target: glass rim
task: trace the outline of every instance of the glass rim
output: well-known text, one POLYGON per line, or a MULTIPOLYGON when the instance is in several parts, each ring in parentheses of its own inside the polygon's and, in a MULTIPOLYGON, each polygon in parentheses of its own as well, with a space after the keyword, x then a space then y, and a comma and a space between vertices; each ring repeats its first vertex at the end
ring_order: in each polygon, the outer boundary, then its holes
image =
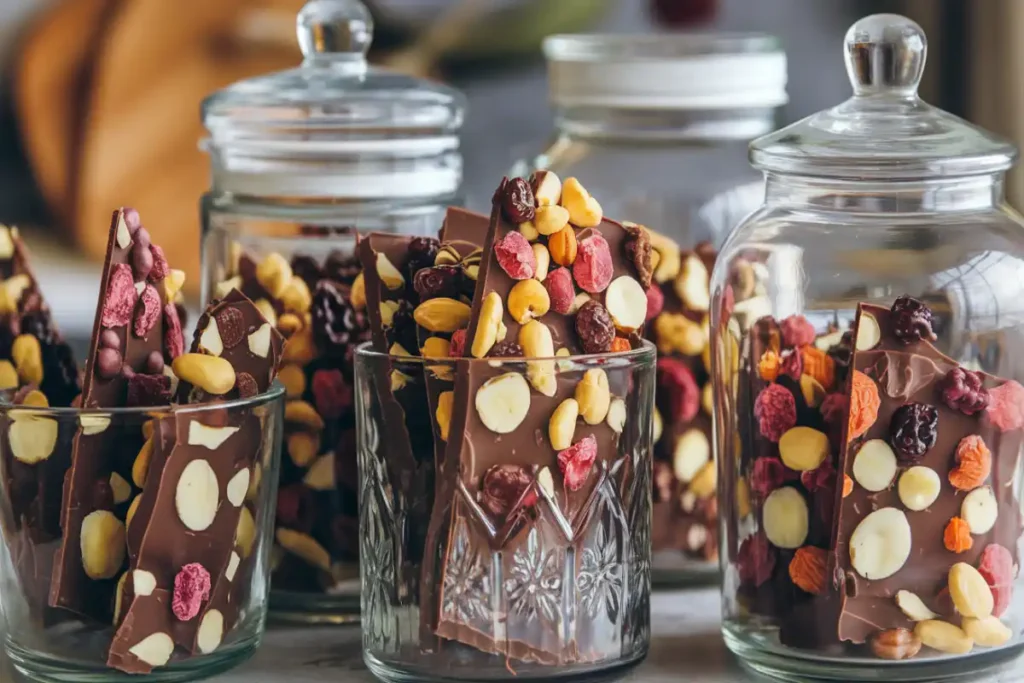
POLYGON ((773 35, 755 32, 709 32, 687 31, 661 34, 615 34, 603 33, 581 34, 558 34, 547 37, 543 42, 543 51, 548 61, 601 62, 615 61, 622 62, 645 60, 672 61, 705 56, 774 54, 782 52, 781 41, 773 35))
POLYGON ((286 391, 281 381, 276 378, 267 391, 248 398, 238 398, 227 401, 189 404, 174 403, 157 406, 130 406, 83 408, 70 406, 58 407, 41 407, 11 403, 9 399, 13 392, 7 391, 0 395, 0 416, 6 416, 15 411, 29 413, 34 416, 47 416, 57 418, 68 418, 82 416, 97 416, 107 417, 120 416, 125 418, 200 414, 215 410, 232 410, 258 407, 270 404, 285 397, 286 391))
POLYGON ((373 341, 365 341, 356 347, 355 358, 370 362, 379 362, 386 360, 401 364, 415 364, 429 366, 444 365, 457 366, 463 364, 486 364, 493 367, 494 363, 505 364, 513 364, 529 362, 570 362, 576 364, 593 364, 606 362, 610 360, 616 361, 625 360, 631 366, 655 361, 657 355, 654 343, 647 339, 642 339, 640 347, 623 352, 537 357, 453 357, 441 358, 417 356, 397 355, 378 351, 372 348, 373 341))

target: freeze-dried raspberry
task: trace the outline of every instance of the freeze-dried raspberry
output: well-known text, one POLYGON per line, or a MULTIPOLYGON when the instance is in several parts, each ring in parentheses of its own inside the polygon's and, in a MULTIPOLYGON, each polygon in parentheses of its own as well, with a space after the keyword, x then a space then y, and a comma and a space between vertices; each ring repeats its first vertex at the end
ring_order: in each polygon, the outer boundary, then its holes
POLYGON ((167 277, 170 271, 168 262, 162 249, 159 245, 151 244, 149 249, 152 257, 152 266, 149 272, 148 277, 149 281, 153 282, 157 282, 167 277))
POLYGON ((520 508, 532 507, 537 502, 537 495, 534 491, 527 492, 532 482, 532 477, 526 468, 516 465, 496 465, 487 470, 482 479, 479 501, 484 508, 496 517, 502 518, 508 515, 518 503, 520 508))
POLYGON ((218 331, 224 349, 231 349, 238 345, 246 336, 246 327, 243 315, 238 308, 231 306, 227 306, 220 309, 215 316, 218 331))
POLYGON ((520 177, 503 180, 496 194, 505 218, 510 222, 517 224, 533 220, 536 210, 534 194, 529 182, 520 177))
POLYGON ((1013 380, 1010 380, 999 386, 989 390, 989 404, 986 413, 990 422, 1002 431, 1007 431, 1019 429, 1024 425, 1024 386, 1013 380))
POLYGON ((563 476, 563 481, 566 488, 571 491, 577 491, 582 488, 587 479, 596 459, 597 451, 597 441, 593 435, 588 435, 568 448, 558 452, 558 464, 563 476))
POLYGON ((102 326, 108 328, 125 326, 131 321, 138 295, 134 285, 134 278, 131 267, 126 264, 116 264, 111 268, 108 287, 104 298, 101 319, 102 326))
POLYGON ((606 308, 599 302, 590 299, 577 312, 575 323, 576 330, 584 353, 591 354, 598 354, 608 352, 615 337, 615 329, 614 324, 606 308))
POLYGON ((983 385, 983 381, 980 373, 969 371, 959 367, 954 367, 947 374, 939 386, 944 403, 952 410, 958 411, 966 415, 972 415, 986 408, 989 404, 989 392, 983 385))
POLYGON ((178 314, 177 308, 173 303, 169 303, 164 306, 163 312, 165 329, 164 332, 164 344, 167 354, 172 360, 184 352, 184 339, 182 333, 181 323, 178 314))
POLYGON ((625 226, 627 237, 624 244, 624 249, 627 257, 632 262, 637 273, 637 278, 644 289, 650 289, 652 282, 651 249, 650 237, 647 230, 639 226, 625 226))
POLYGON ((127 407, 150 406, 161 406, 170 404, 170 377, 166 375, 149 375, 141 373, 134 373, 127 379, 127 394, 126 403, 127 407))
POLYGON ((1015 576, 1013 554, 1006 548, 997 544, 990 544, 984 548, 979 561, 978 571, 983 577, 991 589, 994 600, 993 616, 1000 617, 1005 613, 1011 602, 1013 591, 1013 584, 1015 576))
POLYGON ((831 426, 842 426, 842 422, 846 414, 848 403, 847 397, 841 392, 835 392, 825 396, 820 407, 820 412, 825 422, 831 426))
POLYGON ((783 359, 780 368, 780 373, 786 375, 795 380, 799 381, 803 371, 803 355, 797 350, 788 353, 783 359))
POLYGON ((451 336, 449 350, 449 357, 454 358, 460 358, 464 356, 466 342, 467 330, 463 328, 455 331, 451 336))
POLYGON ((183 566, 174 579, 174 591, 172 601, 172 611, 177 619, 181 621, 189 621, 198 615, 202 603, 210 598, 211 578, 209 573, 200 563, 191 563, 183 566))
POLYGON ((796 404, 794 396, 789 390, 778 384, 772 384, 767 387, 757 396, 754 406, 754 415, 759 422, 760 434, 772 442, 778 442, 782 435, 796 424, 796 404))
POLYGON ((155 325, 161 314, 161 302, 160 295, 152 284, 147 284, 144 289, 140 297, 141 306, 139 306, 134 320, 133 331, 136 337, 144 338, 155 325))
POLYGON ((812 493, 821 489, 830 489, 835 485, 836 470, 830 459, 826 458, 819 467, 813 470, 805 471, 800 474, 800 479, 802 484, 808 491, 812 493))
POLYGON ((909 403, 898 408, 891 418, 889 440, 901 465, 908 466, 915 465, 935 443, 937 438, 938 413, 934 406, 918 403, 909 403))
POLYGON ((515 280, 525 280, 534 277, 536 270, 536 257, 530 244, 522 234, 514 230, 508 232, 503 238, 494 243, 495 256, 499 264, 508 276, 515 280))
POLYGON ((572 267, 575 281, 584 290, 592 294, 596 294, 605 290, 611 282, 614 272, 614 268, 609 244, 600 233, 594 233, 579 242, 577 257, 572 267))
POLYGON ((932 328, 932 312, 928 306, 921 301, 905 295, 896 299, 891 309, 893 333, 896 338, 904 344, 910 344, 923 339, 933 342, 936 338, 932 328))
POLYGON ((738 550, 737 561, 737 568, 740 579, 745 583, 752 583, 756 588, 769 581, 776 565, 776 552, 762 531, 759 532, 745 539, 738 550))
POLYGON ((881 403, 878 388, 874 381, 864 373, 854 368, 851 382, 847 440, 852 440, 861 436, 868 431, 877 419, 879 407, 881 403))
POLYGON ((658 402, 667 420, 671 422, 687 423, 693 420, 700 408, 700 390, 691 369, 681 360, 670 357, 660 357, 657 362, 657 387, 656 394, 658 402))
POLYGON ((320 369, 313 373, 311 387, 314 399, 314 404, 321 417, 327 420, 333 420, 341 417, 352 404, 353 396, 352 390, 339 369, 334 368, 330 369, 320 369))
POLYGON ((797 348, 814 343, 816 334, 813 326, 803 315, 791 315, 783 320, 780 325, 783 341, 786 347, 797 348))
POLYGON ((543 283, 548 293, 550 301, 550 309, 556 313, 567 314, 571 311, 576 294, 570 271, 564 267, 560 267, 549 273, 543 283))
POLYGON ((770 493, 781 486, 786 480, 786 467, 778 457, 759 457, 754 463, 750 476, 750 487, 751 491, 763 498, 767 497, 770 493))
POLYGON ((657 315, 661 313, 664 307, 664 294, 659 286, 655 284, 647 288, 646 292, 647 300, 647 310, 645 322, 649 322, 654 319, 657 315))
POLYGON ((250 373, 244 372, 239 372, 236 376, 235 390, 237 390, 239 398, 251 398, 259 393, 258 385, 255 379, 250 373))

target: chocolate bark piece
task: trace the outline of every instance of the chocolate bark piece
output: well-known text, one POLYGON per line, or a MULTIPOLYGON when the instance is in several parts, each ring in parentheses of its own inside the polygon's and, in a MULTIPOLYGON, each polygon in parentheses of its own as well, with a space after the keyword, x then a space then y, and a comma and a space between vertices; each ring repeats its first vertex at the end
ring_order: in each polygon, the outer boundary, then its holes
MULTIPOLYGON (((977 567, 985 548, 993 543, 1014 551, 1023 531, 1019 501, 1013 488, 1024 438, 1024 428, 1014 420, 1003 421, 996 400, 983 409, 963 411, 951 408, 942 396, 950 370, 967 370, 940 352, 925 338, 904 343, 895 336, 896 313, 876 305, 860 304, 853 338, 856 342, 850 367, 854 373, 861 373, 850 389, 851 399, 858 401, 851 411, 848 430, 840 461, 839 469, 854 481, 849 497, 836 496, 835 552, 831 562, 842 602, 838 623, 838 639, 860 645, 879 630, 914 626, 893 599, 900 589, 916 593, 932 610, 957 625, 960 620, 941 598, 952 565, 962 562, 977 567), (964 491, 955 487, 958 447, 964 439, 980 438, 990 453, 991 472, 982 483, 971 482, 970 489, 977 491, 990 486, 997 514, 993 528, 971 534, 972 546, 955 553, 944 545, 944 530, 953 518, 963 518, 964 491), (869 513, 888 509, 898 525, 902 516, 909 525, 909 548, 887 545, 880 549, 893 554, 908 551, 907 559, 889 576, 868 578, 857 572, 879 559, 863 549, 855 562, 851 556, 852 538, 869 513), (899 410, 917 403, 937 415, 937 436, 933 445, 907 459, 893 439, 899 410), (901 498, 898 481, 911 466, 927 467, 937 474, 941 487, 937 498, 924 510, 912 511, 901 498), (874 493, 863 486, 879 468, 861 469, 854 466, 866 445, 876 439, 892 448, 899 468, 890 486, 874 493), (872 387, 878 396, 877 418, 871 421, 862 412, 865 402, 852 394, 872 387)), ((1007 381, 978 371, 977 375, 986 391, 1008 386, 1007 381)), ((916 431, 926 437, 926 427, 916 431)))
MULTIPOLYGON (((169 402, 170 362, 183 350, 184 342, 174 300, 184 280, 183 274, 169 270, 161 248, 152 244, 135 210, 119 208, 112 217, 93 332, 83 380, 81 406, 88 408, 128 406, 133 387, 140 386, 136 375, 143 375, 147 386, 166 389, 169 402), (151 357, 162 360, 162 371, 153 372, 151 357)), ((119 462, 125 453, 137 454, 138 436, 117 428, 89 435, 80 429, 74 438, 71 467, 65 479, 61 521, 63 536, 51 583, 50 604, 109 623, 116 582, 113 577, 90 578, 83 567, 80 537, 84 517, 102 506, 96 494, 114 471, 130 482, 130 462, 119 462)))

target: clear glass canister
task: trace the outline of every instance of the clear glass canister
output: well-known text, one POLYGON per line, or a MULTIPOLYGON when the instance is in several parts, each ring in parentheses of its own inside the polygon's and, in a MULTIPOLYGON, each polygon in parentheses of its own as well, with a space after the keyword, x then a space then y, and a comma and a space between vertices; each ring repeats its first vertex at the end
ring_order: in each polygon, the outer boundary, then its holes
POLYGON ((649 305, 649 335, 659 350, 654 489, 653 576, 656 586, 716 577, 718 570, 717 506, 711 444, 711 409, 707 346, 708 280, 718 246, 740 219, 758 207, 763 197, 763 180, 746 162, 748 141, 773 129, 775 109, 786 102, 786 56, 771 36, 747 34, 676 34, 653 36, 572 35, 550 37, 543 46, 549 62, 550 96, 555 110, 557 133, 550 145, 538 155, 516 165, 514 172, 524 176, 535 170, 550 169, 563 178, 575 176, 601 200, 605 215, 627 216, 657 233, 652 241, 659 258, 649 305))
POLYGON ((203 143, 211 158, 212 188, 203 198, 203 298, 208 301, 238 286, 264 310, 288 339, 280 377, 288 392, 285 433, 286 452, 281 472, 270 606, 275 617, 305 621, 343 621, 359 617, 356 460, 352 391, 352 348, 367 335, 358 263, 353 254, 358 232, 387 231, 435 235, 449 205, 458 203, 463 173, 458 134, 464 115, 464 97, 454 89, 368 66, 366 55, 374 31, 371 16, 359 0, 310 0, 297 16, 297 35, 305 59, 298 68, 237 83, 207 98, 201 115, 210 137, 203 143))
POLYGON ((846 65, 855 95, 847 101, 751 143, 751 160, 767 177, 765 204, 739 225, 723 246, 712 277, 712 346, 722 543, 724 633, 727 644, 751 669, 786 680, 980 680, 979 672, 1020 655, 1024 620, 1020 568, 1024 369, 1024 222, 1004 202, 1005 174, 1017 155, 1013 146, 919 100, 917 89, 925 64, 927 41, 919 26, 897 15, 874 15, 857 22, 845 36, 846 65))

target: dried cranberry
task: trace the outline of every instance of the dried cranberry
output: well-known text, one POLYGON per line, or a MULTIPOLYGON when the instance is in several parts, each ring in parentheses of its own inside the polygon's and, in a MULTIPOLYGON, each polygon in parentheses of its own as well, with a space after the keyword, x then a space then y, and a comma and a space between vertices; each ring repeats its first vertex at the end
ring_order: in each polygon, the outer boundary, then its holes
POLYGON ((463 328, 455 331, 451 336, 449 350, 449 357, 454 358, 460 358, 464 356, 466 343, 467 330, 463 328))
POLYGON ((935 407, 919 403, 910 403, 900 407, 892 416, 890 424, 890 442, 894 449, 901 465, 908 466, 916 464, 937 441, 938 412, 935 407))
POLYGON ((328 280, 323 280, 317 286, 312 298, 311 313, 314 338, 320 349, 327 351, 337 347, 344 347, 352 343, 357 324, 356 313, 348 297, 343 293, 344 285, 328 280))
POLYGON ((682 423, 687 423, 693 420, 700 408, 700 391, 690 368, 682 361, 676 358, 662 357, 657 360, 657 400, 668 421, 682 423))
POLYGON ((153 260, 153 264, 148 276, 151 282, 157 282, 167 277, 170 271, 169 265, 165 255, 160 245, 150 244, 150 250, 153 260))
POLYGON ((436 238, 423 236, 419 236, 413 238, 410 242, 408 249, 407 276, 408 280, 412 280, 417 272, 422 269, 434 266, 436 257, 440 247, 440 243, 436 238))
POLYGON ((606 308, 600 303, 591 299, 582 305, 576 315, 575 327, 584 353, 591 354, 605 353, 609 351, 615 336, 615 329, 614 324, 606 308))
POLYGON ((483 476, 479 498, 481 505, 489 512, 497 517, 505 517, 521 501, 521 508, 531 507, 536 503, 537 497, 535 492, 526 493, 532 482, 532 477, 525 467, 514 465, 494 465, 483 476))
POLYGON ((416 272, 413 278, 413 286, 421 301, 440 297, 457 298, 460 292, 462 269, 456 266, 444 265, 421 268, 416 272))
POLYGON ((745 583, 751 583, 756 587, 760 586, 770 579, 776 564, 776 553, 762 530, 745 539, 738 550, 737 561, 737 567, 740 579, 745 583))
POLYGON ((637 273, 637 279, 645 290, 651 287, 652 280, 652 260, 651 255, 652 251, 649 233, 643 228, 639 226, 625 226, 627 235, 624 247, 627 258, 632 262, 637 273))
POLYGON ((904 344, 910 344, 923 339, 933 342, 936 338, 932 328, 933 313, 928 306, 920 300, 904 295, 896 299, 891 309, 893 334, 900 341, 904 344))
POLYGON ((487 357, 500 358, 505 358, 524 357, 524 352, 521 346, 516 342, 509 340, 505 340, 495 344, 487 353, 487 357))
POLYGON ((500 191, 500 200, 502 212, 507 220, 512 223, 518 224, 534 220, 536 211, 534 194, 529 182, 525 179, 518 177, 502 182, 503 187, 500 191))
POLYGON ((315 499, 312 491, 300 482, 282 487, 278 493, 276 517, 279 524, 288 528, 307 533, 311 530, 315 520, 315 499))
POLYGON ((951 410, 955 410, 967 415, 972 415, 986 409, 989 404, 989 394, 983 383, 980 373, 969 371, 959 367, 953 367, 941 382, 939 387, 943 401, 951 410))

